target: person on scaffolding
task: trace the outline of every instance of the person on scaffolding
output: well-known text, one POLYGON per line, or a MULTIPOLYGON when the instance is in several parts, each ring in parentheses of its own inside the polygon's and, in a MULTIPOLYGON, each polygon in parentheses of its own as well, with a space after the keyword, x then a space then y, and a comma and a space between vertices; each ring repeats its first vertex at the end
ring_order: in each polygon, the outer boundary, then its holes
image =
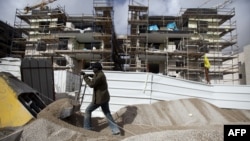
POLYGON ((210 64, 209 60, 205 54, 204 57, 204 63, 205 75, 207 83, 207 84, 211 84, 210 81, 209 74, 208 76, 210 65, 210 64))
POLYGON ((93 130, 93 128, 91 125, 91 113, 99 107, 101 107, 102 110, 108 121, 109 127, 111 128, 113 135, 119 135, 120 133, 118 126, 113 119, 112 115, 111 115, 109 106, 110 94, 109 94, 107 82, 106 77, 102 70, 102 65, 98 62, 97 62, 93 64, 92 67, 94 74, 85 74, 85 72, 81 72, 81 75, 83 75, 83 78, 86 83, 89 87, 93 88, 93 94, 92 101, 88 106, 85 111, 84 118, 84 125, 83 127, 88 130, 93 130), (92 77, 92 79, 88 78, 91 77, 92 77))

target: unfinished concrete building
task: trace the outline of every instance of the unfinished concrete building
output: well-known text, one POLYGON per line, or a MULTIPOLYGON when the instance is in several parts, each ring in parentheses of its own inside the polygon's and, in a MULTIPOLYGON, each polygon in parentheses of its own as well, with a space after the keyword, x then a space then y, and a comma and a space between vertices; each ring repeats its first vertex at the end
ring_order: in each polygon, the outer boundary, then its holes
POLYGON ((238 72, 236 32, 235 31, 236 23, 232 21, 234 14, 234 9, 200 8, 180 9, 180 16, 170 16, 166 15, 156 16, 150 16, 148 5, 139 4, 133 0, 129 0, 128 11, 128 34, 123 38, 117 38, 114 26, 114 19, 113 0, 93 0, 93 7, 94 11, 93 15, 85 15, 73 16, 66 13, 63 8, 58 7, 54 9, 46 7, 42 9, 34 9, 27 11, 21 10, 17 10, 16 14, 15 27, 23 32, 24 38, 14 38, 13 51, 18 50, 18 45, 23 44, 26 46, 25 53, 25 57, 48 57, 54 60, 54 69, 69 69, 74 72, 78 72, 82 69, 88 69, 91 63, 97 61, 101 62, 105 70, 134 71, 138 71, 158 73, 195 81, 203 81, 204 77, 203 62, 205 53, 209 59, 211 66, 209 75, 212 83, 225 83, 224 76, 229 75, 230 80, 226 81, 237 84, 238 80, 238 72), (228 47, 231 53, 227 55, 222 54, 222 50, 228 47))
POLYGON ((195 81, 203 81, 204 77, 204 73, 203 62, 205 53, 210 60, 211 66, 209 75, 213 83, 238 83, 238 63, 237 59, 238 48, 236 44, 236 23, 231 19, 234 17, 235 13, 234 9, 198 8, 181 9, 180 16, 175 17, 173 16, 150 16, 147 14, 148 6, 135 5, 132 0, 129 6, 129 18, 128 23, 130 26, 130 34, 127 39, 130 44, 126 46, 126 51, 130 56, 128 62, 134 62, 139 69, 144 67, 142 62, 146 62, 147 71, 156 73, 160 73, 195 81), (221 53, 225 47, 229 49, 231 53, 226 55, 221 53), (225 75, 230 75, 230 79, 224 80, 225 75))
POLYGON ((14 38, 13 52, 17 51, 20 44, 25 44, 26 48, 24 53, 26 57, 48 57, 53 58, 55 69, 70 69, 76 72, 83 68, 85 69, 89 67, 92 62, 101 61, 104 66, 104 69, 111 70, 121 70, 120 63, 117 63, 118 58, 116 49, 113 47, 116 43, 116 37, 113 22, 113 0, 93 0, 94 11, 94 15, 68 15, 63 8, 59 7, 52 9, 47 6, 38 9, 36 4, 35 9, 29 8, 29 10, 25 9, 17 9, 16 14, 15 27, 19 30, 23 32, 23 39, 14 38))
POLYGON ((66 15, 64 11, 64 9, 59 7, 54 9, 49 9, 48 7, 44 7, 41 9, 17 9, 16 12, 16 17, 14 23, 15 29, 22 33, 22 38, 14 38, 13 41, 12 52, 16 54, 24 54, 26 58, 27 57, 59 57, 55 54, 55 50, 60 49, 61 49, 62 40, 59 38, 58 33, 62 33, 64 30, 65 25, 66 21, 66 15), (18 48, 22 45, 26 47, 23 49, 18 48))

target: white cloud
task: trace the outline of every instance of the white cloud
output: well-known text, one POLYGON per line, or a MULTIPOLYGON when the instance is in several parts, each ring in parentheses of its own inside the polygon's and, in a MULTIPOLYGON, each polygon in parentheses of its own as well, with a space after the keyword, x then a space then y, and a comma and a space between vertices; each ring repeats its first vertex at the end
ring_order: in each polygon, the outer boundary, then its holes
POLYGON ((180 9, 180 5, 178 0, 160 0, 156 1, 150 1, 149 4, 149 11, 150 15, 162 15, 166 16, 167 15, 172 16, 176 16, 178 13, 180 9))

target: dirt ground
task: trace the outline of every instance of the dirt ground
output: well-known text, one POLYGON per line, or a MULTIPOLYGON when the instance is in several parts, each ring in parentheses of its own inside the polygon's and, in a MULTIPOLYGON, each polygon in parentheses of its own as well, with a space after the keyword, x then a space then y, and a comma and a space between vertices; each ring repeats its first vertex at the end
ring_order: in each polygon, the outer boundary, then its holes
POLYGON ((153 141, 184 141, 223 141, 223 128, 225 124, 250 124, 250 110, 222 109, 199 99, 185 99, 170 101, 163 101, 150 104, 130 105, 121 109, 112 115, 121 129, 121 135, 112 135, 110 128, 108 126, 106 119, 98 117, 92 118, 92 123, 94 127, 93 131, 83 129, 83 113, 77 112, 65 119, 60 119, 60 115, 63 108, 70 106, 72 106, 72 100, 65 98, 56 101, 49 105, 43 110, 39 114, 37 119, 35 119, 23 127, 23 131, 21 137, 21 141, 68 141, 80 141, 84 140, 91 141, 141 141, 153 141))

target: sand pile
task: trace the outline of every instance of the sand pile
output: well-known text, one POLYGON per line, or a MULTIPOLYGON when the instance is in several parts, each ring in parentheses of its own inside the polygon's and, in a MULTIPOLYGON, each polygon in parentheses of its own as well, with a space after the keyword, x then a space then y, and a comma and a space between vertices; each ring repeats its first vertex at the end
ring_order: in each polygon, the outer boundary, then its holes
POLYGON ((122 118, 124 123, 127 124, 127 123, 134 124, 142 125, 144 124, 150 126, 179 126, 200 125, 223 124, 234 122, 244 122, 249 121, 250 117, 249 111, 245 110, 233 110, 221 109, 211 104, 201 100, 195 99, 181 99, 183 100, 167 101, 163 101, 151 104, 151 105, 146 104, 144 105, 138 105, 128 106, 119 110, 117 113, 118 116, 122 118))
POLYGON ((100 140, 105 141, 118 141, 122 140, 127 141, 136 141, 141 140, 145 141, 150 140, 150 141, 154 140, 159 141, 163 140, 176 141, 206 141, 210 140, 223 141, 223 124, 250 124, 250 110, 243 110, 221 109, 204 101, 197 99, 186 99, 171 101, 163 101, 148 105, 149 104, 132 105, 122 108, 113 115, 114 118, 122 130, 122 134, 118 136, 112 135, 105 118, 93 118, 94 131, 90 131, 83 129, 83 114, 78 112, 66 119, 60 119, 60 113, 63 108, 71 105, 71 99, 60 99, 49 105, 42 111, 39 114, 37 119, 24 126, 21 141, 34 141, 32 140, 41 141, 75 141, 86 140, 95 141, 100 140))

